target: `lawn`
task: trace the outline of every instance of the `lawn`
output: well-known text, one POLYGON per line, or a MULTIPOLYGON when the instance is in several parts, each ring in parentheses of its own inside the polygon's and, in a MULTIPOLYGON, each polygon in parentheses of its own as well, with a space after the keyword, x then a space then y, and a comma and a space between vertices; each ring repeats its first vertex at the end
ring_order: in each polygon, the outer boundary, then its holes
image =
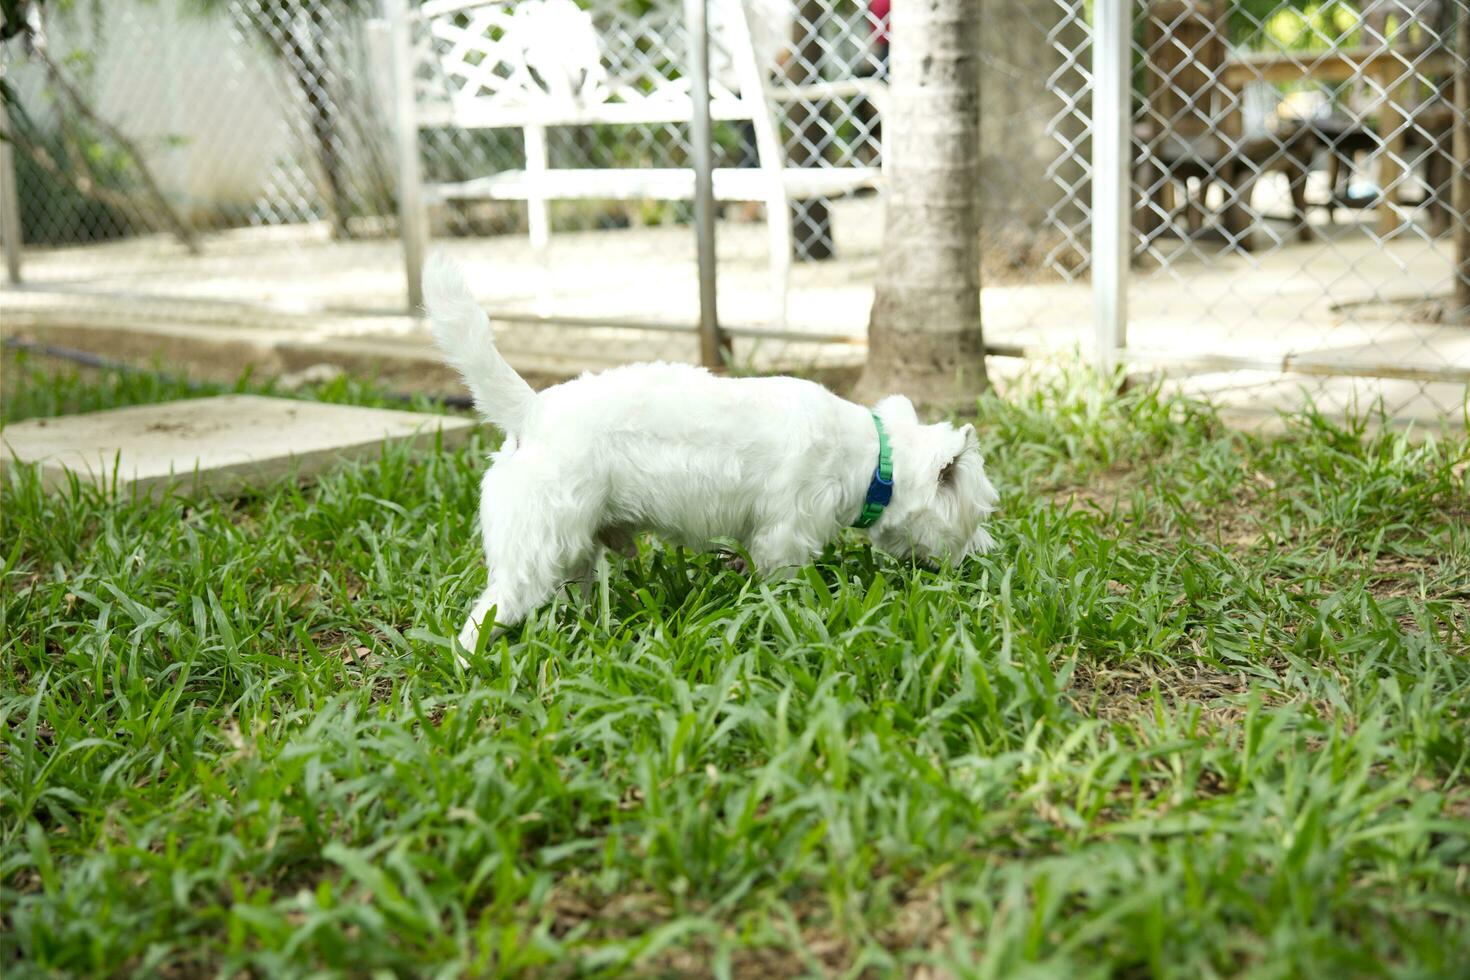
MULTIPOLYGON (((858 533, 791 580, 767 585, 726 569, 722 561, 643 543, 636 559, 618 560, 589 606, 567 596, 460 668, 447 645, 483 577, 473 516, 488 435, 460 453, 389 452, 305 486, 281 481, 240 499, 111 502, 89 489, 47 494, 25 473, 4 485, 0 969, 8 977, 53 973, 488 973, 760 976, 841 973, 979 976, 1466 976, 1470 950, 1470 445, 1463 436, 1421 440, 1304 413, 1273 437, 1239 434, 1206 407, 1143 389, 1110 398, 1078 371, 981 401, 977 421, 1003 501, 996 553, 948 571, 912 567, 871 551, 858 533)), ((102 381, 8 359, 5 419, 189 395, 183 385, 127 378, 102 381)), ((336 383, 314 396, 374 403, 372 389, 336 383)))

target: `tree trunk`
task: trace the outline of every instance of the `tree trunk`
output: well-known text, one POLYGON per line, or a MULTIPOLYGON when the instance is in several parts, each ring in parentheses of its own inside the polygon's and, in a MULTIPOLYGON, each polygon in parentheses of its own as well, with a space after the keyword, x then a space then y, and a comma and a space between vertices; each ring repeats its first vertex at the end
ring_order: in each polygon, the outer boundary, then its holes
POLYGON ((856 393, 863 401, 896 391, 934 410, 973 409, 974 398, 987 387, 979 301, 978 208, 979 128, 979 0, 908 0, 892 7, 890 112, 884 123, 889 171, 884 244, 869 326, 869 359, 856 393))

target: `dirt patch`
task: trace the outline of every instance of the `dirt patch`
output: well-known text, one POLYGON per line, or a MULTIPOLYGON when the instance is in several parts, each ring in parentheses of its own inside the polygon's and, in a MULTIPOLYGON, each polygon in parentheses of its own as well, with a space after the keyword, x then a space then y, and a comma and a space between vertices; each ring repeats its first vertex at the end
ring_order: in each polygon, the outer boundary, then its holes
POLYGON ((1089 476, 1085 482, 1074 482, 1043 490, 1043 495, 1052 501, 1056 506, 1098 511, 1104 514, 1111 514, 1116 509, 1120 514, 1131 512, 1131 493, 1138 486, 1139 478, 1135 470, 1119 467, 1115 467, 1089 476))
MULTIPOLYGON (((1172 710, 1191 704, 1199 706, 1203 720, 1217 727, 1232 728, 1246 715, 1245 697, 1258 674, 1222 670, 1199 661, 1178 665, 1168 665, 1153 661, 1141 661, 1123 666, 1104 666, 1079 658, 1074 668, 1067 700, 1080 714, 1109 721, 1121 721, 1153 710, 1152 701, 1155 689, 1166 707, 1172 710)), ((1285 667, 1283 663, 1262 665, 1269 672, 1285 667)))
POLYGON ((1391 554, 1382 554, 1375 557, 1371 565, 1366 571, 1368 591, 1377 599, 1402 598, 1419 595, 1419 583, 1432 575, 1438 569, 1440 562, 1422 557, 1391 554))
POLYGON ((1470 311, 1461 307, 1451 295, 1439 296, 1420 296, 1395 299, 1378 299, 1334 304, 1332 310, 1356 320, 1461 325, 1470 326, 1470 311))
MULTIPOLYGON (((1182 508, 1168 513, 1183 520, 1172 523, 1166 534, 1171 538, 1189 537, 1212 542, 1230 551, 1247 551, 1268 539, 1257 516, 1265 510, 1264 495, 1274 490, 1274 483, 1260 473, 1236 486, 1233 496, 1222 500, 1186 502, 1182 508)), ((1084 510, 1132 522, 1147 521, 1165 515, 1163 509, 1151 515, 1152 508, 1135 507, 1134 495, 1142 488, 1148 487, 1150 478, 1147 470, 1117 467, 1089 476, 1085 482, 1069 483, 1041 492, 1057 506, 1084 510)), ((1145 490, 1145 494, 1156 493, 1161 500, 1168 490, 1161 486, 1156 490, 1145 490)))
MULTIPOLYGON (((789 918, 774 916, 769 920, 783 936, 768 945, 732 949, 730 966, 732 976, 772 978, 839 974, 851 967, 857 950, 831 919, 831 909, 818 886, 791 901, 789 918)), ((597 896, 585 880, 573 876, 554 887, 545 904, 551 933, 561 939, 577 934, 583 942, 614 941, 642 936, 674 917, 674 908, 664 896, 649 891, 597 896)), ((876 930, 873 938, 894 954, 923 949, 939 949, 949 942, 952 932, 936 885, 909 888, 899 883, 888 900, 892 912, 886 924, 876 930)), ((633 966, 630 975, 712 977, 719 938, 702 931, 682 938, 633 966)), ((740 928, 733 924, 721 926, 725 938, 736 939, 740 928)), ((686 912, 700 914, 710 911, 701 903, 691 903, 686 912)), ((944 974, 929 972, 914 975, 936 977, 944 974)))

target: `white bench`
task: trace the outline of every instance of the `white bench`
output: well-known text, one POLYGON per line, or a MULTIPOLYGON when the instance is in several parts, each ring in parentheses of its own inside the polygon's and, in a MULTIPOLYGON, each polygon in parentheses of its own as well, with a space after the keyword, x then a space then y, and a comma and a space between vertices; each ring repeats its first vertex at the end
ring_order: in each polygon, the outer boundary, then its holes
MULTIPOLYGON (((625 0, 533 0, 432 0, 411 11, 402 0, 388 0, 395 92, 395 122, 404 213, 449 201, 483 199, 527 202, 530 243, 539 251, 549 243, 548 201, 576 199, 692 200, 695 191, 693 169, 649 168, 570 169, 550 167, 546 135, 548 127, 685 123, 693 117, 689 81, 669 40, 683 34, 680 0, 656 0, 646 12, 634 16, 625 0), (418 132, 425 128, 520 129, 524 132, 525 166, 457 182, 424 183, 419 175, 418 132)), ((784 324, 792 248, 790 201, 841 195, 877 185, 882 171, 873 166, 789 166, 778 121, 782 102, 864 95, 881 105, 882 82, 860 78, 800 86, 777 80, 774 51, 757 52, 750 0, 711 0, 711 115, 714 120, 751 122, 755 136, 758 166, 715 169, 713 187, 717 200, 762 202, 766 209, 776 326, 784 324)), ((411 302, 417 302, 417 253, 407 229, 411 302)))

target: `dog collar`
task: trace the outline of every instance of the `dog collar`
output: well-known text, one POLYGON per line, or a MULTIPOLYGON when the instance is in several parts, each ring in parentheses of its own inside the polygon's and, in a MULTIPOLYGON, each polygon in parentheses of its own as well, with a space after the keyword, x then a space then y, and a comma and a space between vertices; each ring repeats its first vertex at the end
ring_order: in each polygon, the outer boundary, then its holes
POLYGON ((879 448, 878 462, 869 485, 861 513, 852 526, 858 528, 867 528, 872 526, 879 518, 891 500, 893 488, 891 446, 884 426, 877 412, 871 412, 872 418, 878 434, 879 448))

